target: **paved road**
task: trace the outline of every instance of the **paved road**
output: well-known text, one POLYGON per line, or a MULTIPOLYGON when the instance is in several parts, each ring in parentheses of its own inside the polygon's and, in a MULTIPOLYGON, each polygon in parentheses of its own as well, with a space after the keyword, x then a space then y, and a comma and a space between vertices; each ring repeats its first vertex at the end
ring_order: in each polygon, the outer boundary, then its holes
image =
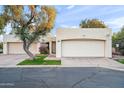
POLYGON ((124 87, 124 72, 111 70, 110 69, 100 68, 96 68, 76 67, 72 67, 68 68, 65 67, 61 68, 0 68, 0 87, 17 87, 21 88, 21 87, 25 88, 26 87, 33 88, 38 87, 47 88, 60 88, 58 87, 65 88, 63 87, 67 88, 74 87, 74 88, 78 87, 85 88, 94 88, 94 87, 98 88, 102 87, 103 88, 109 88, 120 87, 124 87))

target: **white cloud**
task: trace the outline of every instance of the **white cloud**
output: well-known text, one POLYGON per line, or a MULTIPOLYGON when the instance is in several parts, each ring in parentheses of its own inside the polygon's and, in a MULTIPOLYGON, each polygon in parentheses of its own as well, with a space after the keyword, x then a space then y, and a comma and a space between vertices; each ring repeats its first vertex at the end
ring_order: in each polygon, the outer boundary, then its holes
POLYGON ((124 25, 124 17, 120 17, 118 18, 109 20, 111 21, 106 22, 107 24, 112 26, 112 28, 117 28, 115 29, 120 28, 124 25))
POLYGON ((3 42, 3 35, 0 35, 0 42, 3 42))
POLYGON ((4 29, 4 31, 7 33, 5 34, 9 34, 12 30, 11 24, 10 23, 8 24, 7 25, 4 29))
POLYGON ((75 6, 76 5, 71 5, 67 7, 68 10, 74 8, 75 6))
POLYGON ((64 18, 68 18, 66 20, 59 20, 59 23, 61 21, 61 23, 64 22, 68 21, 70 18, 72 20, 72 15, 74 18, 75 15, 75 18, 73 20, 76 18, 79 19, 81 18, 78 16, 84 17, 82 16, 87 16, 82 14, 82 13, 96 7, 97 6, 82 6, 84 7, 79 7, 75 9, 72 11, 67 12, 61 15, 59 18, 63 19, 64 18))
MULTIPOLYGON (((107 8, 103 8, 101 11, 101 12, 93 14, 95 18, 96 17, 101 16, 105 16, 114 15, 112 14, 116 15, 116 13, 121 12, 123 12, 124 10, 123 8, 112 8, 114 9, 110 8, 106 7, 107 8)), ((92 16, 92 15, 91 14, 91 16, 92 16)))

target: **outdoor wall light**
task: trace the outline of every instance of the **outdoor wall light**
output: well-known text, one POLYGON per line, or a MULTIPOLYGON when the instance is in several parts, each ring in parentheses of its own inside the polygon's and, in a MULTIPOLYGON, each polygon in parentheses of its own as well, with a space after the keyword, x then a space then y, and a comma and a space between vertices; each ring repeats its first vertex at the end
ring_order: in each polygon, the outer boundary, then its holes
POLYGON ((111 35, 109 34, 105 35, 108 37, 111 35))
POLYGON ((60 42, 60 40, 57 41, 60 42))
POLYGON ((84 37, 87 35, 82 35, 84 37))

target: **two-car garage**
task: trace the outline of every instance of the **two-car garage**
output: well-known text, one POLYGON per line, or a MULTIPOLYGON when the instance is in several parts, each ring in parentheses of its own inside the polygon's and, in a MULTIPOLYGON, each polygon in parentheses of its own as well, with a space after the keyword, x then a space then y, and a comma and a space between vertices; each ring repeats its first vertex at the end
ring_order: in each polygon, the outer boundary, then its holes
MULTIPOLYGON (((23 43, 21 42, 8 42, 8 49, 7 47, 8 51, 8 54, 25 54, 25 52, 23 48, 23 43)), ((37 51, 37 44, 35 43, 33 43, 30 48, 30 50, 32 53, 36 53, 37 51)))
POLYGON ((111 59, 112 55, 112 40, 111 35, 112 37, 111 29, 107 28, 62 28, 58 29, 56 36, 57 36, 56 39, 56 57, 60 58, 63 57, 110 57, 111 59))
POLYGON ((95 40, 64 40, 66 41, 62 41, 62 57, 105 57, 105 46, 104 48, 105 44, 105 41, 95 40))

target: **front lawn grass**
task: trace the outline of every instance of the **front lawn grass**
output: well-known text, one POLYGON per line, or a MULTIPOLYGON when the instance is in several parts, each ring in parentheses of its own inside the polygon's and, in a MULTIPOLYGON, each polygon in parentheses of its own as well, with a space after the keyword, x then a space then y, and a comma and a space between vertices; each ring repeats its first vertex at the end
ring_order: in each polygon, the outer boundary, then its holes
POLYGON ((124 59, 118 59, 117 61, 123 64, 124 64, 124 59))
POLYGON ((23 61, 16 65, 61 65, 61 61, 59 60, 44 60, 45 57, 48 57, 46 56, 35 56, 37 57, 33 60, 31 60, 27 59, 23 61))

